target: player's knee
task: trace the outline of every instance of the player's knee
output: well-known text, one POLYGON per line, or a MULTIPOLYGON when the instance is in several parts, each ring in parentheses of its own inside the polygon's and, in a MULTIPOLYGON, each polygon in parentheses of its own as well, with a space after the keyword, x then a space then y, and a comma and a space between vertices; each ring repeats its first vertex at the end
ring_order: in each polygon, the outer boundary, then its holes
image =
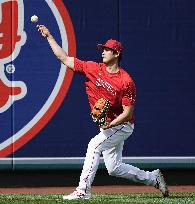
POLYGON ((117 168, 110 169, 108 170, 108 174, 111 176, 115 176, 116 177, 120 175, 120 171, 119 167, 115 167, 117 168))

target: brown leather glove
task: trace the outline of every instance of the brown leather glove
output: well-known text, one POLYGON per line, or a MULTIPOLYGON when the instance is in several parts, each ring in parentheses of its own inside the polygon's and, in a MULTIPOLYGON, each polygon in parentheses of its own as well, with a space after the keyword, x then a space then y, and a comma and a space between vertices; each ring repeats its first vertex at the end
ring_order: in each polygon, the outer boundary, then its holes
POLYGON ((103 98, 99 98, 101 99, 98 99, 93 108, 92 107, 91 115, 94 122, 100 127, 104 125, 106 125, 106 123, 107 113, 110 106, 110 104, 109 100, 103 98))

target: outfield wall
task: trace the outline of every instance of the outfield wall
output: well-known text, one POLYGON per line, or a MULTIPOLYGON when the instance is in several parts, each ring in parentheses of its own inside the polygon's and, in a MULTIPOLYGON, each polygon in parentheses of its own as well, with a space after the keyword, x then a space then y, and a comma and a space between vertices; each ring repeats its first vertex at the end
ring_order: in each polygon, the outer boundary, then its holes
MULTIPOLYGON (((0 1, 0 127, 0 170, 35 169, 58 169, 81 168, 89 140, 98 133, 98 128, 92 122, 84 85, 85 80, 83 76, 77 75, 71 72, 55 58, 46 40, 42 38, 36 29, 36 25, 30 23, 30 17, 35 14, 39 16, 39 23, 47 26, 61 46, 71 55, 83 60, 101 61, 101 52, 96 48, 97 43, 102 43, 111 38, 120 40, 124 46, 124 52, 122 58, 121 66, 131 74, 135 81, 137 89, 137 101, 135 111, 135 131, 125 143, 123 154, 125 162, 133 164, 142 168, 195 168, 195 94, 194 90, 195 62, 194 58, 195 50, 195 2, 191 0, 129 0, 85 1, 57 0, 53 1, 45 0, 18 0, 18 5, 10 4, 6 1, 0 1), (9 15, 9 8, 13 15, 9 15), (6 87, 13 87, 7 91, 6 87)), ((104 168, 102 159, 99 167, 104 168)))

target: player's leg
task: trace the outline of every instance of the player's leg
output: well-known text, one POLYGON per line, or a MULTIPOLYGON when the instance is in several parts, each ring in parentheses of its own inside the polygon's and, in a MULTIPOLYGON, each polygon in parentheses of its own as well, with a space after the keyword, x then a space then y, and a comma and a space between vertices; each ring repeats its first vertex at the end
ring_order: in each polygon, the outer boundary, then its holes
POLYGON ((71 194, 67 196, 63 196, 63 199, 69 199, 67 200, 78 199, 89 199, 91 196, 91 185, 94 179, 99 163, 100 156, 103 148, 103 142, 107 139, 105 135, 101 132, 93 138, 91 140, 88 145, 88 147, 84 163, 82 172, 80 178, 79 186, 75 189, 77 190, 71 194))
POLYGON ((109 148, 110 149, 106 149, 102 152, 103 154, 104 159, 106 167, 110 175, 124 178, 135 181, 136 182, 145 183, 143 184, 154 186, 160 190, 165 197, 168 196, 168 190, 162 174, 161 174, 160 170, 156 170, 149 172, 150 171, 145 171, 133 166, 128 164, 122 163, 122 154, 124 142, 125 138, 128 138, 129 131, 125 131, 125 129, 123 129, 123 130, 115 132, 115 134, 109 139, 104 142, 113 144, 113 142, 118 140, 118 144, 109 148), (112 139, 112 142, 108 141, 112 139))
MULTIPOLYGON (((128 164, 122 163, 122 154, 123 146, 124 142, 122 140, 122 142, 118 144, 118 145, 107 150, 103 151, 103 156, 106 167, 108 171, 109 175, 119 177, 125 178, 131 180, 135 182, 143 183, 147 185, 151 185, 154 186, 156 182, 156 179, 155 172, 152 172, 141 170, 138 168, 128 164)), ((120 137, 119 135, 116 137, 120 137)))
POLYGON ((84 163, 82 172, 80 178, 79 187, 78 185, 77 190, 84 192, 90 192, 91 188, 91 185, 94 179, 99 164, 100 156, 102 152, 102 148, 101 147, 104 140, 106 140, 105 134, 104 136, 101 131, 100 133, 90 140, 89 144, 88 145, 87 151, 84 163))

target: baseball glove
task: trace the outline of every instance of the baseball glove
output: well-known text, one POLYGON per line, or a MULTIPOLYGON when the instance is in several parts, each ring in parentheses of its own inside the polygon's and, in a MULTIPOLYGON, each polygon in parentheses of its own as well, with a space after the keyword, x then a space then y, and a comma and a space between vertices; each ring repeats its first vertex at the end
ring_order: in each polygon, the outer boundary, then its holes
POLYGON ((94 122, 100 127, 104 125, 106 125, 107 112, 110 106, 110 104, 109 100, 103 98, 99 98, 101 99, 98 99, 93 108, 92 107, 91 115, 94 122))

